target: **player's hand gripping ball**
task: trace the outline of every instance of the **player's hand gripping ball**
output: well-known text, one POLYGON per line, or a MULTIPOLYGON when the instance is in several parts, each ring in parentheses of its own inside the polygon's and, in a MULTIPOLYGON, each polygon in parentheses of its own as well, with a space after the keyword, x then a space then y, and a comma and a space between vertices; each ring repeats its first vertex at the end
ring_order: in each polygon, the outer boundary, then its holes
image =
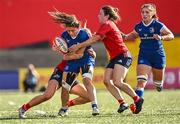
POLYGON ((59 49, 57 50, 64 54, 66 54, 68 51, 68 46, 66 41, 59 37, 56 37, 54 41, 54 43, 56 47, 57 48, 59 49))

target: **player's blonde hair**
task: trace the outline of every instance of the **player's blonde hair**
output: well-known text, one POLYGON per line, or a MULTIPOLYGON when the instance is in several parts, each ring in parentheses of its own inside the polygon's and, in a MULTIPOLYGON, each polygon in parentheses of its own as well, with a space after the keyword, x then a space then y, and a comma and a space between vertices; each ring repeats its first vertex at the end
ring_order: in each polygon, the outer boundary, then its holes
POLYGON ((148 4, 143 4, 141 7, 141 12, 143 8, 147 8, 149 11, 153 12, 154 15, 151 17, 153 18, 157 20, 158 20, 157 12, 156 9, 156 5, 152 3, 146 3, 148 4))
POLYGON ((119 13, 119 9, 111 6, 109 5, 105 5, 107 6, 103 6, 101 9, 103 10, 105 16, 108 15, 109 15, 109 20, 113 21, 117 21, 121 19, 120 18, 118 11, 119 13))
POLYGON ((47 12, 54 18, 52 19, 56 22, 54 23, 62 24, 66 27, 74 27, 79 28, 80 27, 80 23, 77 19, 75 15, 70 15, 66 13, 58 11, 56 8, 54 12, 47 12))

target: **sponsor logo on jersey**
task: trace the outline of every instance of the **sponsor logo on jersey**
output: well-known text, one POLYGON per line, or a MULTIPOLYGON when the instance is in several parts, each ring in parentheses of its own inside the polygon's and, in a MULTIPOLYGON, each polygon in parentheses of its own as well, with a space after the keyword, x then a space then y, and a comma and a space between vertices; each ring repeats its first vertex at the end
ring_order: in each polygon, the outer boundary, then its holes
POLYGON ((150 27, 149 29, 150 33, 154 33, 155 31, 153 27, 150 27))

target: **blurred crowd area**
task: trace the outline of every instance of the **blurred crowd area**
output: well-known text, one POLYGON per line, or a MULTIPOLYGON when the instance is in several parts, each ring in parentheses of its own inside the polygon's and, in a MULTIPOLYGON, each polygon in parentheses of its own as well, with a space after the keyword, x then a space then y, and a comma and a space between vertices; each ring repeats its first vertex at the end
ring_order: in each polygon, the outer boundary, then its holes
MULTIPOLYGON (((13 49, 0 50, 0 70, 10 70, 22 68, 26 67, 29 63, 33 63, 36 67, 55 67, 62 59, 62 55, 59 54, 51 50, 47 42, 46 46, 41 47, 41 46, 36 47, 35 45, 33 48, 33 46, 29 48, 25 47, 13 49)), ((107 61, 107 57, 106 53, 102 44, 98 43, 98 44, 93 45, 94 50, 98 53, 97 56, 96 66, 105 66, 105 65, 107 61)))

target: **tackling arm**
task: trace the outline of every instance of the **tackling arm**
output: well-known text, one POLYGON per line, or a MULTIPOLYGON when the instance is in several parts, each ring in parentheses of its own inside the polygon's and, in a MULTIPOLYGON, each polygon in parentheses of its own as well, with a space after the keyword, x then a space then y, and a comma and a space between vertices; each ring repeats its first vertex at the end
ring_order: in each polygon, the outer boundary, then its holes
POLYGON ((85 41, 79 44, 71 46, 69 49, 70 52, 75 51, 76 51, 81 48, 86 47, 96 42, 102 38, 98 35, 93 35, 92 37, 85 41))

